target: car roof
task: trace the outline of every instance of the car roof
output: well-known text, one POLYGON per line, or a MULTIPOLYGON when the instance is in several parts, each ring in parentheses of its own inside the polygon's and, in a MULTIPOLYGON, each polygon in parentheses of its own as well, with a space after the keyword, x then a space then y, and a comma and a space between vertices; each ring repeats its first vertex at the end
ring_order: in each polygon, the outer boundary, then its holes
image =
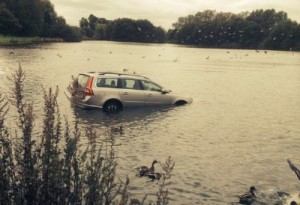
POLYGON ((79 75, 86 75, 96 77, 103 77, 103 76, 107 77, 122 78, 120 77, 125 78, 142 79, 146 79, 148 80, 150 79, 146 77, 141 75, 125 73, 111 72, 95 72, 91 71, 93 72, 80 73, 79 75))

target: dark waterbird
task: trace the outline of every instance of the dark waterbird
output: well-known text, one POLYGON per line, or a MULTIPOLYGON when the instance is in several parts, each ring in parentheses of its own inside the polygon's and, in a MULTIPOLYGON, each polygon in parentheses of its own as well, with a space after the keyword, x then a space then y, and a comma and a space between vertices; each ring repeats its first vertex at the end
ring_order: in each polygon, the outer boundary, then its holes
POLYGON ((250 205, 255 201, 256 197, 255 193, 254 193, 256 190, 257 189, 253 186, 251 186, 249 192, 246 193, 240 196, 238 196, 239 198, 239 203, 241 204, 250 205))
POLYGON ((148 176, 150 173, 154 173, 155 169, 154 166, 157 162, 158 163, 155 159, 152 163, 151 167, 149 169, 147 166, 143 166, 139 167, 139 175, 140 177, 144 176, 148 176))

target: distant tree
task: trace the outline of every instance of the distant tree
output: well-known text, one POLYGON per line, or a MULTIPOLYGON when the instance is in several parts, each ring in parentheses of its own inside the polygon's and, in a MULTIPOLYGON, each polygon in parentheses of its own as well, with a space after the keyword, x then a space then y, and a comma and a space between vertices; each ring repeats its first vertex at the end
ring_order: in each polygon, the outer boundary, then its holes
POLYGON ((90 38, 92 38, 94 34, 94 31, 89 27, 89 23, 88 19, 84 18, 81 18, 80 22, 79 22, 82 34, 87 37, 90 38))
POLYGON ((70 26, 66 24, 66 22, 64 18, 59 16, 58 18, 57 16, 56 22, 50 27, 49 34, 52 37, 61 38, 65 41, 70 42, 78 42, 82 40, 82 38, 81 29, 78 27, 70 26))
POLYGON ((174 41, 175 39, 175 35, 177 31, 176 29, 169 29, 166 34, 166 39, 168 42, 175 43, 175 41, 174 41))
POLYGON ((155 42, 155 37, 156 39, 155 32, 155 28, 153 24, 150 21, 146 20, 138 20, 134 21, 134 28, 135 26, 133 33, 135 36, 136 41, 143 42, 155 42))
POLYGON ((106 31, 107 25, 105 24, 99 24, 99 22, 96 26, 95 30, 94 37, 96 40, 105 40, 106 36, 106 31))
POLYGON ((98 23, 98 18, 92 14, 90 14, 89 18, 88 16, 89 28, 90 28, 94 31, 96 27, 96 26, 98 23))
POLYGON ((22 36, 30 36, 53 37, 57 37, 62 38, 68 41, 78 41, 82 36, 80 33, 78 34, 79 29, 68 25, 63 17, 59 17, 55 11, 54 6, 49 0, 0 0, 0 33, 7 34, 22 36))
POLYGON ((277 12, 273 9, 264 10, 260 9, 261 10, 256 10, 250 13, 248 17, 245 19, 253 21, 260 25, 262 28, 263 29, 267 31, 267 30, 272 29, 272 26, 281 21, 283 21, 287 20, 287 13, 283 12, 284 11, 277 12))
POLYGON ((16 34, 21 27, 19 23, 17 18, 7 9, 4 3, 0 3, 0 34, 7 35, 12 35, 16 34))
POLYGON ((157 43, 162 43, 166 41, 166 34, 165 30, 161 27, 157 27, 155 28, 154 29, 154 37, 155 35, 154 42, 157 43))
POLYGON ((49 36, 54 37, 62 37, 62 31, 64 30, 66 26, 66 22, 64 18, 59 16, 58 18, 57 16, 55 23, 51 25, 51 27, 49 29, 49 36))
POLYGON ((297 23, 290 20, 286 20, 280 22, 274 27, 270 33, 270 35, 264 40, 263 45, 265 47, 271 49, 279 49, 277 48, 284 50, 299 50, 300 42, 300 27, 297 23))
POLYGON ((14 14, 18 19, 20 24, 22 25, 19 35, 24 36, 39 36, 42 30, 43 24, 43 17, 44 13, 42 5, 42 1, 38 0, 23 0, 21 1, 17 1, 17 10, 14 14))
POLYGON ((84 27, 82 28, 81 29, 81 30, 83 34, 84 35, 88 38, 91 38, 89 39, 93 38, 94 34, 94 30, 93 30, 89 27, 84 27))
POLYGON ((52 27, 59 21, 58 18, 57 13, 55 12, 53 4, 51 4, 51 2, 47 0, 43 0, 45 1, 42 1, 42 5, 44 13, 43 18, 43 30, 42 28, 41 36, 47 37, 51 37, 50 30, 51 32, 51 27, 52 27))
POLYGON ((300 35, 298 29, 299 25, 295 22, 293 23, 287 18, 287 14, 281 11, 277 13, 273 8, 268 10, 257 10, 250 13, 248 12, 243 12, 238 14, 218 12, 210 10, 199 12, 194 15, 189 15, 185 17, 179 17, 177 22, 173 23, 173 29, 168 30, 167 37, 169 42, 174 42, 182 44, 188 44, 199 45, 209 47, 220 47, 243 48, 258 48, 281 49, 299 49, 299 37, 300 35))
POLYGON ((79 23, 80 24, 80 28, 89 27, 89 23, 87 19, 82 17, 79 23))
POLYGON ((131 42, 136 40, 136 34, 138 31, 138 29, 135 24, 133 20, 128 18, 124 18, 122 19, 117 19, 108 24, 107 29, 107 33, 109 37, 109 40, 120 41, 127 41, 131 42))
POLYGON ((82 36, 81 31, 79 27, 66 25, 66 27, 65 27, 63 32, 62 33, 62 37, 64 41, 69 42, 80 42, 82 40, 82 36))

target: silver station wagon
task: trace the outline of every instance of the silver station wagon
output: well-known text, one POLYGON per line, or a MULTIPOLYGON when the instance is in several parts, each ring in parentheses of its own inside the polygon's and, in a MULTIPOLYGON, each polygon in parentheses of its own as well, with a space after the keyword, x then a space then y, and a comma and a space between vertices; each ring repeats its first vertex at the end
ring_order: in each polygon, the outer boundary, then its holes
POLYGON ((123 73, 107 72, 89 72, 85 73, 79 74, 76 80, 77 82, 73 94, 76 99, 75 104, 80 107, 85 108, 99 108, 106 112, 116 112, 121 110, 126 107, 148 106, 155 105, 183 105, 192 102, 192 98, 183 97, 171 94, 171 91, 164 88, 158 84, 150 80, 149 78, 139 75, 123 73))

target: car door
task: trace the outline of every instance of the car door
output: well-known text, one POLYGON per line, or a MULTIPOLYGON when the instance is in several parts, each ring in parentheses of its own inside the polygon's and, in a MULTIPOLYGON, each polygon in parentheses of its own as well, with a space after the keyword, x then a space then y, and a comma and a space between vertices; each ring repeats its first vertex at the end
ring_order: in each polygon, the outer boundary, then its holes
POLYGON ((162 87, 158 85, 151 81, 145 80, 141 80, 141 83, 143 88, 145 92, 145 105, 162 105, 171 104, 171 98, 169 94, 167 93, 162 93, 162 87))
POLYGON ((144 91, 141 86, 139 81, 135 79, 125 78, 121 78, 123 79, 119 79, 121 86, 121 87, 119 91, 120 97, 124 106, 130 107, 135 106, 142 106, 144 105, 144 101, 145 95, 144 91))

